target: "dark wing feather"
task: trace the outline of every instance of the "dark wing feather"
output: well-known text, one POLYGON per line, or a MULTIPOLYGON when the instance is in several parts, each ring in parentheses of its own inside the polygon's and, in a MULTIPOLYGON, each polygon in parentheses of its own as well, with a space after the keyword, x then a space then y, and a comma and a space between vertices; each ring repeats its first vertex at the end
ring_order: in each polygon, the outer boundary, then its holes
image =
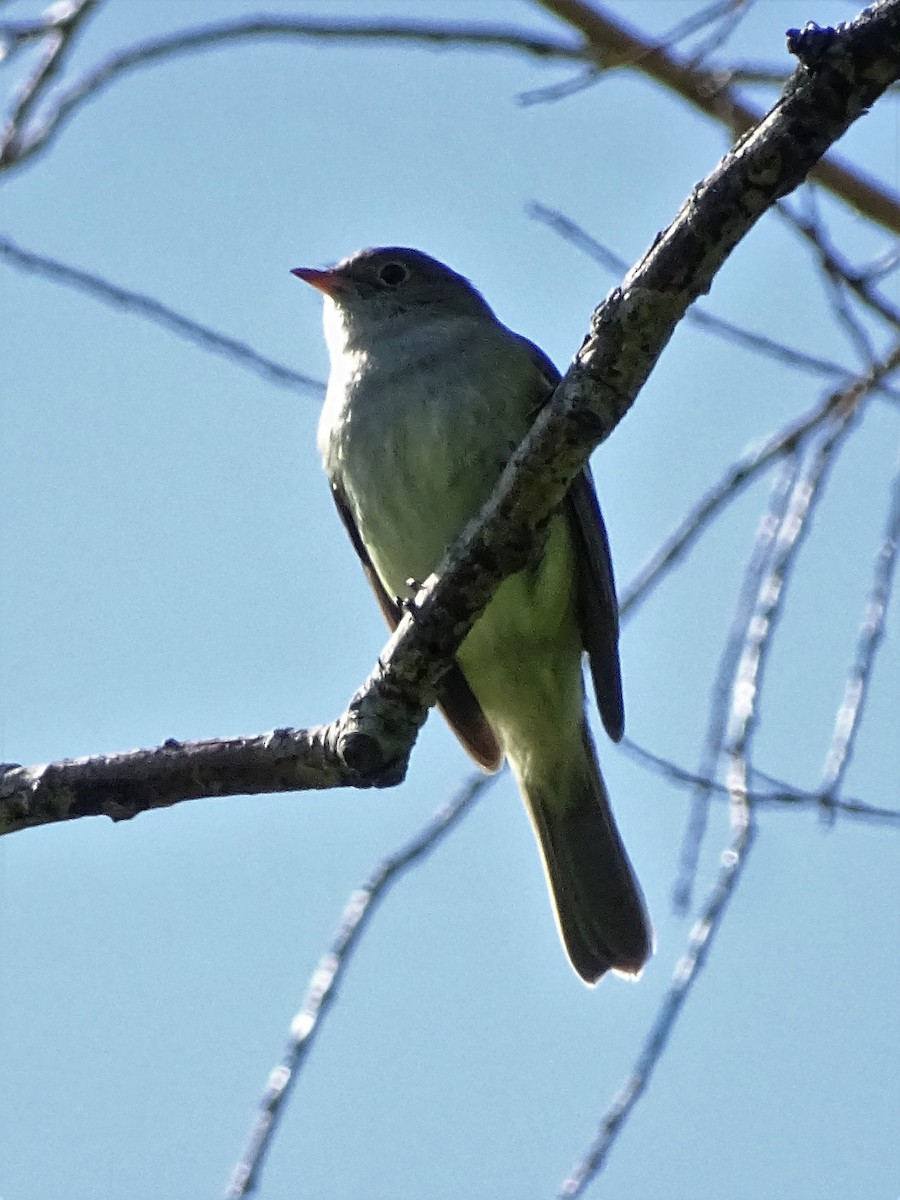
POLYGON ((383 614, 391 630, 395 629, 402 617, 403 613, 396 599, 390 597, 384 588, 365 547, 358 530, 346 496, 338 484, 332 480, 331 487, 332 495, 338 512, 346 531, 357 554, 383 614))
MULTIPOLYGON (((497 770, 502 763, 503 755, 497 739, 458 665, 453 664, 441 683, 438 705, 451 728, 467 751, 476 762, 487 770, 497 770)), ((396 599, 388 595, 362 541, 347 499, 339 485, 332 480, 331 490, 339 514, 358 556, 384 616, 391 630, 395 629, 404 614, 396 599)))
MULTIPOLYGON (((618 608, 608 537, 588 465, 570 485, 564 505, 575 545, 577 561, 579 620, 583 644, 588 654, 600 715, 607 733, 615 741, 619 741, 624 734, 624 710, 618 648, 619 631, 618 608)), ((541 375, 541 391, 535 410, 544 404, 562 378, 551 360, 536 346, 525 338, 519 338, 529 351, 541 375)))
POLYGON ((608 536, 595 492, 590 470, 587 466, 573 482, 566 497, 565 506, 575 538, 578 558, 578 596, 580 625, 584 647, 588 653, 600 715, 608 735, 617 742, 624 734, 624 709, 618 648, 619 632, 618 608, 608 536))

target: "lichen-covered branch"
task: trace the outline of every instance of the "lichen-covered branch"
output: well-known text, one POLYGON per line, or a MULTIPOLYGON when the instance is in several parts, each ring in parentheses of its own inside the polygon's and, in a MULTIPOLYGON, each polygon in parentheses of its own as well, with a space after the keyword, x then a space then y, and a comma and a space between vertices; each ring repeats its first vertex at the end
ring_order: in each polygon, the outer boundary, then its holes
POLYGON ((256 794, 336 787, 351 782, 352 771, 335 753, 329 730, 322 727, 309 730, 284 729, 252 737, 189 742, 168 739, 160 747, 31 766, 0 764, 0 834, 87 816, 103 815, 115 820, 126 820, 142 812, 170 806, 183 800, 241 794, 256 794))

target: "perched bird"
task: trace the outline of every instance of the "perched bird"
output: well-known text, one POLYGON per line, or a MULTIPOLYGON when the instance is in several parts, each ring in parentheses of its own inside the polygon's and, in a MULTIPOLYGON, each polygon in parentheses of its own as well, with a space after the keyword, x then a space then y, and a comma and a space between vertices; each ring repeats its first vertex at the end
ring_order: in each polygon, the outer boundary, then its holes
MULTIPOLYGON (((360 250, 330 269, 297 268, 292 273, 324 293, 324 325, 331 370, 317 438, 338 510, 389 624, 398 624, 410 580, 426 580, 458 533, 484 506, 511 454, 561 377, 538 347, 504 326, 472 284, 446 266, 417 250, 394 247, 360 250)), ((601 719, 611 739, 622 738, 624 719, 618 651, 618 614, 608 538, 587 467, 572 484, 561 511, 552 519, 541 561, 504 581, 462 645, 440 692, 440 708, 466 750, 484 769, 495 770, 508 758, 529 812, 539 844, 561 935, 573 967, 585 982, 594 983, 609 969, 637 975, 651 952, 652 935, 643 899, 617 829, 586 721, 582 653, 588 653, 601 719)))

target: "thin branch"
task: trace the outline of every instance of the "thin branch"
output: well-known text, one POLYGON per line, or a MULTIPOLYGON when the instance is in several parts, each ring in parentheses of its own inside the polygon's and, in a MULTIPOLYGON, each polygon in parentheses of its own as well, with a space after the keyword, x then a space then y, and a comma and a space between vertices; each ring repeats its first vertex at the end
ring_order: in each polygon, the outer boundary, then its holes
POLYGON ((560 210, 532 200, 525 207, 526 214, 533 220, 541 222, 566 242, 584 253, 616 278, 620 278, 627 269, 628 265, 625 259, 590 234, 578 224, 560 210))
POLYGON ((692 23, 690 18, 660 39, 663 45, 670 47, 687 36, 711 24, 716 26, 700 44, 691 48, 689 62, 692 67, 699 67, 709 56, 722 47, 748 13, 755 0, 717 0, 705 9, 695 14, 692 23))
MULTIPOLYGON (((830 426, 820 436, 801 472, 792 485, 759 585, 757 601, 747 623, 744 643, 734 676, 726 742, 722 748, 729 759, 728 786, 732 796, 732 825, 736 828, 751 820, 747 779, 747 755, 751 739, 760 718, 759 695, 765 666, 773 644, 776 626, 784 609, 788 582, 798 560, 800 549, 812 525, 812 516, 824 493, 824 485, 839 450, 860 414, 862 404, 869 391, 866 380, 860 380, 831 419, 830 426)), ((899 358, 897 353, 876 369, 885 373, 895 368, 899 358)))
MULTIPOLYGON (((827 252, 824 233, 817 202, 817 189, 812 186, 801 189, 801 196, 807 216, 805 224, 807 229, 813 232, 814 243, 819 251, 820 269, 823 275, 826 294, 838 327, 842 329, 858 359, 870 368, 877 360, 878 356, 868 330, 855 309, 852 300, 854 291, 858 292, 864 286, 858 275, 851 281, 848 271, 841 270, 836 258, 827 252)), ((900 323, 891 322, 896 330, 900 330, 900 323)), ((875 289, 864 287, 873 294, 875 289)), ((866 299, 866 303, 872 303, 870 299, 866 299)))
POLYGON ((799 468, 799 450, 795 447, 789 457, 782 465, 773 485, 767 509, 760 522, 738 595, 736 610, 720 658, 711 692, 707 725, 698 772, 700 780, 692 795, 689 815, 682 841, 672 899, 675 912, 685 913, 689 910, 701 846, 707 827, 711 788, 706 781, 715 779, 726 738, 729 716, 729 703, 740 661, 745 651, 748 627, 751 623, 772 546, 782 524, 799 468))
MULTIPOLYGON (((900 830, 900 809, 875 806, 856 798, 837 798, 820 791, 809 791, 775 779, 757 767, 752 767, 751 778, 770 781, 774 786, 766 791, 755 787, 748 794, 748 799, 754 808, 790 809, 807 808, 833 810, 838 814, 867 823, 880 824, 900 830)), ((624 738, 619 746, 640 765, 666 778, 676 786, 687 788, 704 787, 713 796, 723 799, 730 798, 729 788, 715 779, 703 776, 651 751, 628 738, 624 738)))
MULTIPOLYGON (((7 63, 13 55, 33 42, 41 40, 61 29, 65 30, 72 18, 74 7, 72 0, 59 0, 47 9, 39 18, 20 20, 0 20, 0 63, 7 63)), ((7 4, 10 0, 0 0, 0 7, 7 4)))
MULTIPOLYGON (((659 48, 669 48, 711 24, 719 22, 719 27, 706 41, 692 51, 690 62, 692 68, 710 52, 725 41, 748 6, 748 0, 715 0, 711 4, 686 18, 660 37, 656 44, 659 48)), ((525 106, 557 101, 570 96, 595 84, 602 76, 602 68, 594 64, 570 79, 544 88, 530 90, 519 95, 516 99, 525 106)))
MULTIPOLYGON (((727 782, 731 809, 731 838, 722 856, 717 880, 690 935, 687 949, 675 969, 671 984, 634 1068, 602 1118, 597 1135, 559 1190, 558 1200, 579 1196, 604 1165, 617 1138, 649 1082, 663 1054, 675 1024, 719 929, 728 903, 742 875, 756 833, 748 786, 749 750, 759 711, 758 698, 764 666, 785 595, 785 586, 809 523, 809 518, 839 444, 854 421, 867 388, 863 380, 842 409, 836 413, 801 476, 794 483, 765 571, 761 571, 756 601, 746 623, 744 641, 732 682, 727 748, 729 766, 727 782)), ((886 362, 881 369, 892 369, 886 362)))
POLYGON ((832 800, 842 785, 852 755, 872 677, 877 653, 884 636, 886 615, 898 559, 898 543, 900 539, 900 459, 893 478, 884 539, 875 560, 872 585, 867 601, 852 668, 846 683, 843 699, 836 716, 832 738, 825 762, 821 786, 823 794, 832 800))
POLYGON ((900 263, 900 239, 881 254, 871 263, 859 269, 859 277, 863 280, 870 282, 880 281, 895 271, 900 263))
MULTIPOLYGON (((871 268, 858 269, 831 244, 821 223, 812 216, 804 218, 787 203, 781 202, 775 206, 777 212, 795 232, 800 234, 813 248, 827 277, 839 280, 858 297, 860 301, 896 330, 900 328, 900 306, 895 305, 878 291, 874 285, 876 274, 871 268)), ((887 261, 892 269, 896 264, 897 247, 893 247, 888 253, 887 261)))
POLYGON ((44 94, 59 74, 85 22, 97 8, 99 0, 66 0, 60 12, 51 15, 44 21, 43 52, 36 66, 18 90, 0 136, 0 170, 19 155, 23 128, 44 94))
POLYGON ((324 392, 324 383, 260 354, 245 343, 218 332, 181 314, 154 298, 117 285, 96 274, 80 270, 57 260, 26 250, 0 235, 0 256, 17 269, 29 272, 84 292, 107 304, 139 315, 200 346, 204 349, 223 356, 280 386, 307 391, 324 392))
POLYGON ((345 906, 337 933, 312 976, 304 999, 291 1024, 290 1038, 283 1060, 271 1073, 246 1145, 234 1170, 225 1194, 228 1200, 238 1200, 253 1193, 258 1188, 263 1165, 289 1097, 337 994, 338 984, 346 973, 354 951, 381 901, 402 874, 433 851, 448 833, 455 827, 498 777, 475 774, 450 802, 444 805, 409 843, 380 863, 366 881, 352 893, 345 906))
POLYGON ((531 88, 517 94, 515 98, 517 103, 523 107, 530 107, 554 102, 571 97, 595 85, 602 75, 602 71, 595 65, 591 64, 564 80, 538 88, 531 88))
MULTIPOLYGON (((608 13, 581 0, 537 0, 544 8, 584 36, 599 65, 606 69, 625 67, 640 71, 676 93, 703 112, 726 125, 738 136, 760 125, 762 112, 742 102, 734 90, 724 85, 721 72, 693 68, 672 52, 660 46, 623 22, 612 18, 608 13)), ((882 182, 832 157, 816 166, 812 173, 818 182, 865 216, 900 234, 900 196, 882 182)))
POLYGON ((829 395, 823 402, 792 421, 733 462, 718 481, 706 492, 644 564, 622 592, 620 599, 620 613, 630 616, 645 601, 652 590, 693 545, 710 522, 755 479, 773 463, 793 453, 806 437, 826 420, 836 403, 835 395, 829 395))
POLYGON ((597 1134, 578 1163, 573 1167, 557 1193, 558 1200, 567 1200, 582 1195, 589 1184, 602 1168, 622 1128, 645 1090, 663 1054, 674 1027, 700 971, 705 964, 716 934, 721 926, 728 902, 733 894, 746 862, 753 834, 750 824, 735 832, 727 849, 722 853, 718 876, 691 931, 685 952, 676 964, 671 983, 636 1062, 624 1084, 602 1116, 597 1134))
MULTIPOLYGON (((702 778, 714 778, 720 754, 728 753, 733 763, 742 761, 742 748, 728 749, 738 739, 746 739, 757 717, 756 697, 763 665, 775 624, 783 606, 787 576, 794 565, 801 545, 811 525, 811 516, 822 495, 827 475, 839 449, 857 417, 875 379, 893 372, 900 361, 900 348, 842 393, 825 430, 821 433, 800 476, 793 481, 774 539, 761 537, 752 565, 757 572, 767 571, 755 590, 761 599, 756 601, 756 612, 749 624, 754 630, 753 639, 746 636, 734 672, 738 680, 728 719, 730 728, 726 734, 723 680, 732 673, 736 631, 730 635, 714 689, 705 751, 699 772, 702 778)), ((699 788, 681 852, 680 869, 674 897, 676 907, 684 912, 690 901, 690 892, 706 822, 709 792, 699 788)), ((742 595, 752 580, 748 574, 742 595)))
POLYGON ((789 74, 784 68, 759 64, 734 64, 723 67, 713 68, 720 78, 722 87, 728 87, 732 85, 759 86, 783 88, 789 74))
MULTIPOLYGON (((852 374, 852 369, 839 363, 804 352, 765 335, 754 332, 700 308, 695 308, 689 315, 691 322, 715 335, 791 368, 834 381, 846 381, 852 374)), ((878 389, 895 402, 900 396, 897 391, 881 385, 878 389)))
POLYGON ((180 30, 130 47, 113 54, 64 89, 48 109, 17 142, 15 154, 0 158, 0 167, 18 165, 45 150, 84 103, 96 97, 118 79, 131 72, 182 55, 244 41, 276 39, 327 40, 342 42, 402 43, 424 45, 437 49, 506 49, 544 60, 585 61, 585 52, 577 43, 500 25, 448 22, 441 24, 416 21, 367 21, 282 17, 251 17, 180 30))
MULTIPOLYGON (((599 63, 600 67, 631 66, 648 74, 740 134, 759 124, 762 114, 739 101, 728 85, 728 72, 697 69, 675 57, 671 52, 579 0, 539 0, 547 10, 574 27, 586 38, 586 44, 571 43, 512 28, 458 24, 431 25, 418 22, 373 23, 300 20, 289 18, 251 18, 185 30, 117 52, 67 88, 45 114, 0 157, 0 169, 31 159, 46 147, 78 109, 124 73, 168 58, 236 40, 280 37, 409 42, 449 48, 500 48, 551 60, 599 63)), ((876 180, 831 159, 816 166, 814 174, 822 184, 871 219, 900 233, 900 198, 876 180)))
MULTIPOLYGON (((752 331, 695 306, 688 311, 685 320, 719 337, 795 369, 802 370, 820 377, 846 382, 853 374, 852 370, 836 362, 808 354, 767 336, 752 331)), ((532 201, 525 208, 529 216, 550 228, 564 240, 600 264, 618 279, 627 268, 625 260, 591 235, 560 211, 532 201)), ((882 384, 878 389, 893 400, 900 400, 900 393, 882 384)))
POLYGON ((826 272, 825 279, 825 287, 828 300, 834 314, 836 323, 844 332, 859 361, 870 366, 877 358, 876 350, 868 331, 854 309, 849 296, 846 283, 838 276, 826 272))
MULTIPOLYGON (((786 582, 809 524, 809 518, 839 444, 851 426, 866 390, 862 383, 841 412, 834 416, 831 429, 823 436, 804 472, 795 482, 773 545, 767 571, 760 572, 757 600, 746 623, 744 642, 733 678, 727 753, 730 759, 728 785, 731 807, 731 841, 723 854, 717 880, 690 935, 686 953, 676 966, 671 984, 634 1068, 604 1115, 596 1137, 560 1189, 559 1200, 579 1196, 602 1168, 621 1130, 650 1081, 698 973, 721 926, 723 914, 744 870, 755 833, 751 798, 748 788, 748 751, 758 715, 758 699, 763 668, 784 598, 786 582)), ((888 359, 880 368, 887 371, 898 364, 888 359)))

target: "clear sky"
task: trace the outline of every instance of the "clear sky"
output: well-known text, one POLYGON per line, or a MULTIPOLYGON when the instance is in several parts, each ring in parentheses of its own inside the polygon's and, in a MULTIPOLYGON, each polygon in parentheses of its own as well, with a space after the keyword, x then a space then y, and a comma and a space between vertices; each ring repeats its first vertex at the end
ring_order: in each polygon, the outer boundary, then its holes
MULTIPOLYGON (((581 342, 592 308, 617 280, 525 213, 531 200, 559 208, 632 262, 726 149, 724 130, 633 74, 617 74, 555 102, 522 106, 519 96, 572 78, 572 69, 506 53, 281 41, 236 44, 127 75, 76 116, 47 155, 3 180, 0 235, 160 300, 320 380, 327 374, 318 296, 289 275, 291 266, 325 264, 363 245, 398 243, 425 248, 474 280, 501 316, 565 366, 581 342)), ((152 324, 0 262, 0 432, 4 481, 0 539, 0 758, 24 763, 326 721, 339 713, 382 649, 386 631, 333 509, 314 445, 319 394, 279 387, 152 324)), ((119 825, 97 818, 17 834, 0 844, 0 1193, 1 1200, 186 1200, 220 1195, 300 999, 350 892, 469 776, 469 763, 436 716, 424 730, 402 789, 195 801, 119 825)), ((657 927, 658 952, 640 982, 582 987, 561 952, 530 831, 512 781, 504 779, 424 865, 400 881, 374 919, 299 1083, 262 1180, 264 1199, 522 1200, 553 1195, 634 1061, 685 945, 691 923, 669 904, 690 797, 597 736, 604 771, 657 927)), ((828 828, 813 811, 765 809, 746 872, 654 1081, 590 1194, 639 1200, 896 1199, 900 1175, 898 830, 841 819, 828 828)), ((593 459, 621 585, 738 453, 823 397, 826 384, 686 326, 678 332, 632 412, 593 459)), ((764 686, 753 761, 799 787, 816 788, 863 612, 897 455, 897 405, 874 400, 834 468, 790 589, 764 686)), ((698 762, 714 675, 771 477, 746 492, 622 632, 629 736, 692 770, 698 762)), ((806 249, 775 215, 766 217, 719 275, 704 308, 856 370, 858 355, 831 314, 806 249)), ((900 805, 900 650, 895 602, 845 793, 881 806, 900 805)), ((78 43, 70 69, 87 67, 113 48, 178 27, 258 11, 236 0, 107 0, 78 43)), ((269 13, 479 18, 551 32, 555 23, 527 2, 268 3, 269 13)), ((737 32, 729 56, 786 66, 785 29, 853 17, 853 2, 762 0, 737 32)), ((840 150, 900 187, 897 97, 854 126, 840 150)), ((826 198, 821 207, 843 252, 861 263, 888 249, 892 239, 826 198)), ((628 0, 616 6, 642 28, 660 34, 698 6, 678 0, 628 0)), ((728 839, 727 810, 716 802, 702 856, 696 898, 703 899, 728 839)), ((40 11, 25 0, 0 8, 0 21, 40 11)), ((9 95, 22 57, 0 74, 9 95)))

